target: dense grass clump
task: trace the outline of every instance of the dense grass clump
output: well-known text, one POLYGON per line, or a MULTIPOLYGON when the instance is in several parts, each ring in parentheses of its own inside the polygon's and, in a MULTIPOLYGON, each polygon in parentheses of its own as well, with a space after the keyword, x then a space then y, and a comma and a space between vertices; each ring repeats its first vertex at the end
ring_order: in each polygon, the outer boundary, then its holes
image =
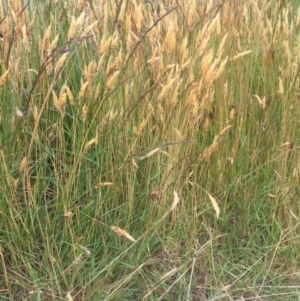
POLYGON ((0 1, 1 58, 0 64, 0 300, 250 300, 298 300, 300 296, 299 236, 300 110, 300 4, 296 1, 234 0, 220 1, 132 0, 16 1, 0 1))

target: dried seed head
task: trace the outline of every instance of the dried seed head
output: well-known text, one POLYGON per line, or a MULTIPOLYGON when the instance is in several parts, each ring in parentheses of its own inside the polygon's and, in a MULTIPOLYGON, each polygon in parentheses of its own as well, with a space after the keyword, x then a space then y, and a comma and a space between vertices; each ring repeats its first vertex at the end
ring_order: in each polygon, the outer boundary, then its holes
POLYGON ((235 107, 231 108, 229 115, 230 119, 234 119, 236 115, 237 112, 235 108, 233 108, 235 107))
POLYGON ((98 133, 96 133, 96 136, 94 138, 87 142, 84 148, 84 151, 88 150, 92 145, 97 145, 98 143, 98 133))
MULTIPOLYGON (((132 26, 131 21, 131 16, 130 14, 126 14, 125 21, 125 30, 127 34, 127 38, 130 39, 131 37, 131 24, 132 26)), ((120 22, 119 25, 119 29, 121 32, 122 28, 122 22, 120 22)), ((128 44, 131 41, 127 41, 127 46, 128 44)))
POLYGON ((19 169, 20 173, 23 173, 26 169, 28 165, 28 160, 26 155, 21 161, 21 163, 19 169))
POLYGON ((81 245, 78 246, 82 249, 82 250, 87 256, 91 256, 92 254, 90 250, 86 247, 81 245))
POLYGON ((77 32, 81 26, 82 26, 85 20, 85 14, 86 14, 84 10, 76 21, 75 28, 77 32))
POLYGON ((92 60, 87 67, 86 66, 83 72, 84 77, 86 81, 90 81, 92 80, 92 76, 93 72, 95 69, 96 68, 96 64, 94 60, 92 60))
POLYGON ((107 86, 106 84, 107 90, 111 90, 120 72, 121 71, 116 71, 109 79, 107 82, 107 86))
POLYGON ((21 112, 23 111, 20 111, 16 106, 15 111, 16 117, 17 115, 20 119, 21 118, 25 115, 21 112))
POLYGON ((162 125, 166 124, 165 123, 166 115, 165 111, 160 103, 158 104, 159 118, 160 120, 162 125))
POLYGON ((172 21, 169 24, 167 33, 165 39, 164 43, 163 44, 163 48, 166 49, 166 52, 169 53, 173 52, 174 49, 176 44, 176 38, 175 36, 174 25, 172 21))
POLYGON ((22 36, 22 29, 20 25, 20 20, 17 16, 13 10, 11 10, 11 12, 12 18, 15 24, 15 29, 18 34, 18 35, 22 36))
POLYGON ((111 45, 113 38, 111 35, 106 41, 106 38, 103 36, 100 43, 99 50, 99 55, 102 56, 108 49, 111 45))
POLYGON ((218 27, 220 26, 220 14, 219 12, 216 16, 211 22, 208 28, 208 34, 211 35, 215 32, 216 28, 217 30, 218 31, 219 31, 218 27))
POLYGON ((33 113, 35 123, 38 119, 38 115, 39 115, 37 107, 35 105, 33 113))
POLYGON ((299 26, 300 22, 300 5, 298 8, 297 14, 295 15, 297 15, 296 26, 299 26))
POLYGON ((84 36, 89 34, 94 31, 92 30, 95 28, 99 21, 98 20, 94 22, 88 26, 86 28, 83 33, 84 36))
POLYGON ((171 206, 170 211, 173 211, 177 206, 179 202, 179 200, 180 200, 178 195, 176 191, 173 191, 174 195, 174 201, 173 199, 172 208, 171 206))
POLYGON ((98 99, 100 95, 101 91, 101 86, 99 82, 96 87, 94 95, 94 99, 98 99))
POLYGON ((226 57, 221 63, 219 67, 213 74, 211 80, 211 82, 213 82, 219 78, 224 71, 228 61, 228 57, 226 57))
POLYGON ((282 42, 284 51, 284 55, 288 63, 290 63, 291 59, 291 53, 289 44, 287 40, 286 40, 282 42))
POLYGON ((41 42, 40 49, 40 54, 42 59, 44 59, 48 52, 49 45, 50 41, 51 29, 51 23, 47 28, 44 34, 43 38, 41 42))
POLYGON ((227 126, 221 130, 219 134, 214 137, 214 140, 212 144, 208 147, 204 149, 202 157, 208 162, 210 162, 212 155, 218 150, 220 141, 220 138, 224 136, 224 135, 232 126, 233 125, 229 125, 227 126))
POLYGON ((207 194, 211 202, 216 213, 216 216, 218 220, 220 214, 220 210, 216 199, 209 193, 206 191, 205 191, 207 194))
POLYGON ((53 41, 51 43, 48 48, 48 55, 49 55, 56 49, 59 38, 59 35, 57 34, 53 41))
POLYGON ((284 93, 284 89, 283 85, 282 80, 283 79, 279 78, 278 90, 277 93, 281 95, 285 94, 284 93))
POLYGON ((160 100, 164 98, 167 94, 173 87, 172 87, 174 82, 176 81, 176 76, 175 78, 169 79, 166 85, 164 85, 160 94, 158 95, 157 100, 160 100))
POLYGON ((75 103, 73 95, 69 87, 65 84, 63 87, 64 89, 67 93, 68 98, 71 105, 75 105, 75 103))
POLYGON ((60 91, 59 102, 60 106, 62 107, 66 106, 67 98, 67 92, 66 94, 65 90, 64 86, 63 86, 60 91))
POLYGON ((52 89, 53 103, 54 107, 60 112, 62 118, 63 118, 65 114, 66 98, 66 93, 62 90, 65 90, 62 88, 60 92, 60 94, 59 99, 56 94, 52 89))
POLYGON ((88 107, 85 103, 82 108, 82 117, 83 121, 85 121, 87 116, 88 111, 88 107))
POLYGON ((208 72, 210 69, 212 65, 213 53, 211 49, 203 58, 201 64, 201 73, 203 77, 203 78, 207 78, 209 76, 208 72))
POLYGON ((184 62, 186 60, 188 53, 187 48, 187 44, 188 40, 187 35, 183 40, 181 44, 179 49, 180 59, 180 63, 184 62))
POLYGON ((69 301, 74 301, 74 300, 70 292, 67 292, 66 300, 69 301))
POLYGON ((193 25, 191 24, 195 24, 194 23, 196 12, 196 5, 195 0, 193 0, 191 4, 190 3, 190 8, 188 12, 187 22, 188 26, 189 27, 193 25))
POLYGON ((219 45, 216 55, 216 58, 220 58, 222 56, 224 48, 224 46, 228 36, 228 33, 226 33, 221 42, 219 45))
POLYGON ((236 55, 231 59, 230 60, 230 61, 234 61, 242 57, 251 53, 252 53, 252 50, 248 50, 250 51, 247 51, 240 53, 236 55))
POLYGON ((6 71, 1 75, 0 80, 0 87, 4 86, 7 80, 8 75, 9 71, 8 69, 7 71, 6 71))
POLYGON ((133 132, 136 137, 137 135, 137 137, 141 135, 145 126, 147 122, 147 119, 144 119, 138 126, 134 126, 133 128, 133 132))
POLYGON ((106 127, 107 124, 119 115, 119 113, 117 112, 114 113, 112 110, 109 110, 107 114, 104 117, 100 125, 99 124, 99 129, 101 130, 105 127, 106 127))
POLYGON ((69 218, 71 218, 73 214, 70 210, 64 213, 64 217, 69 218))
POLYGON ((137 5, 136 1, 134 1, 133 4, 133 11, 134 11, 132 15, 133 17, 137 32, 139 33, 141 29, 141 24, 143 19, 142 4, 137 5))
POLYGON ((26 30, 26 25, 23 25, 22 29, 22 33, 23 43, 26 51, 29 52, 30 52, 31 49, 29 43, 26 30))
POLYGON ((57 74, 63 66, 65 62, 68 55, 67 51, 66 53, 63 54, 59 59, 55 66, 56 72, 57 74))
POLYGON ((262 109, 265 110, 267 108, 268 104, 268 103, 265 96, 261 99, 258 95, 254 95, 254 96, 257 100, 262 109))
POLYGON ((168 155, 167 153, 163 152, 162 152, 160 147, 158 147, 153 150, 149 152, 145 155, 139 158, 141 160, 145 160, 143 159, 148 158, 152 156, 157 153, 157 152, 162 153, 166 155, 168 155))
POLYGON ((101 182, 97 184, 93 187, 96 189, 97 189, 104 187, 111 186, 115 183, 109 182, 101 182))
POLYGON ((124 230, 122 229, 118 226, 111 226, 111 228, 118 236, 122 236, 126 237, 129 240, 133 242, 136 242, 136 240, 128 233, 124 230))
POLYGON ((87 80, 86 82, 82 83, 84 82, 81 82, 81 86, 78 97, 80 98, 78 99, 82 99, 84 96, 86 92, 87 88, 87 87, 89 83, 87 80))
POLYGON ((83 11, 85 4, 86 6, 87 0, 79 0, 76 5, 76 8, 80 11, 82 11, 82 9, 83 11))
POLYGON ((125 18, 126 14, 126 10, 127 4, 126 2, 122 2, 122 3, 119 14, 118 19, 119 22, 123 22, 125 18))
POLYGON ((74 16, 72 16, 71 21, 70 27, 68 33, 68 41, 69 41, 74 37, 76 30, 76 21, 74 16))

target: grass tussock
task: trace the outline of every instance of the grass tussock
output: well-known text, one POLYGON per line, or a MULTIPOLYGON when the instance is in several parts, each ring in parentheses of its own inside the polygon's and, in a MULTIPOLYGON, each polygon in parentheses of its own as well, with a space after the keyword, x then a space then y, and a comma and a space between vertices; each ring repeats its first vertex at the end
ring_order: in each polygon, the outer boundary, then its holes
POLYGON ((300 7, 297 1, 213 1, 139 0, 117 1, 17 1, 0 1, 1 58, 0 64, 0 300, 295 300, 300 297, 299 250, 299 196, 300 44, 300 7))

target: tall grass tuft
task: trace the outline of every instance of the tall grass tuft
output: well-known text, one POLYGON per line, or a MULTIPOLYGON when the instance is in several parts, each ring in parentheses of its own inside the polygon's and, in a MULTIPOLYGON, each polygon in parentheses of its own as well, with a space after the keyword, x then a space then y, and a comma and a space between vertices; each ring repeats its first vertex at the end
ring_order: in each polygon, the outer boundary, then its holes
POLYGON ((300 297, 299 250, 299 183, 300 161, 299 153, 300 87, 300 7, 297 1, 218 1, 132 0, 122 1, 86 0, 50 1, 16 1, 0 1, 1 58, 0 66, 0 300, 295 300, 300 297))

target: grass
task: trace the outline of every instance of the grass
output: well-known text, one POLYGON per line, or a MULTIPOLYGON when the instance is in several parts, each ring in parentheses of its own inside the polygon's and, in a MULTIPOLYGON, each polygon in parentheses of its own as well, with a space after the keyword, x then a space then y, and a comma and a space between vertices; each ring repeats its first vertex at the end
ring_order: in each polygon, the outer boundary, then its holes
POLYGON ((0 28, 2 32, 0 70, 0 162, 0 300, 217 300, 300 300, 299 245, 299 135, 300 105, 299 100, 300 8, 296 1, 183 1, 83 1, 45 1, 43 5, 36 5, 35 1, 0 2, 0 28))

